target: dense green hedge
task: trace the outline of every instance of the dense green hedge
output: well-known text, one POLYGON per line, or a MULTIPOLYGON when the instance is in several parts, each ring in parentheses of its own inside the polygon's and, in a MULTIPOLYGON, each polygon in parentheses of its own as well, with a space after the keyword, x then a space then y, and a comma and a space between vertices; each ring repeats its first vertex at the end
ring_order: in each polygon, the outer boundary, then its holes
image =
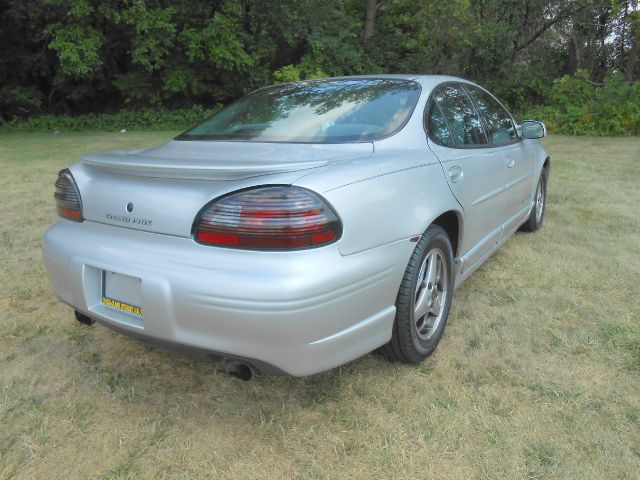
MULTIPOLYGON (((613 75, 607 78, 605 84, 597 85, 590 82, 586 73, 580 71, 574 76, 564 76, 555 81, 545 100, 546 106, 533 107, 518 116, 522 118, 530 118, 542 120, 547 126, 550 133, 574 135, 617 136, 628 135, 640 135, 640 81, 630 84, 626 83, 621 75, 613 75)), ((74 116, 64 115, 55 116, 47 115, 15 120, 0 125, 0 130, 11 131, 119 131, 123 129, 130 130, 183 130, 200 122, 215 112, 220 106, 208 109, 198 106, 188 109, 158 109, 124 110, 114 114, 90 114, 74 116)))
POLYGON ((174 110, 160 109, 122 110, 114 114, 89 114, 73 116, 67 115, 45 115, 23 119, 15 119, 4 124, 0 124, 0 130, 9 131, 37 131, 42 132, 65 131, 119 131, 123 129, 128 130, 184 130, 202 121, 214 113, 218 108, 212 108, 208 109, 198 106, 188 109, 178 109, 174 110))
POLYGON ((620 74, 609 76, 603 85, 596 85, 590 82, 585 72, 578 72, 577 76, 565 76, 555 81, 547 98, 547 106, 530 109, 524 117, 538 119, 545 122, 550 132, 559 134, 607 136, 640 135, 640 81, 630 84, 626 83, 620 74))

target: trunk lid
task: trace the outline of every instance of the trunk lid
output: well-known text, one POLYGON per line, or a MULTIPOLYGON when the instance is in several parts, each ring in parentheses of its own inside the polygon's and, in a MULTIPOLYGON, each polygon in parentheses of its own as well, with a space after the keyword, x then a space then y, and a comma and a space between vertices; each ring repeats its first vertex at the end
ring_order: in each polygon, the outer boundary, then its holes
POLYGON ((113 151, 84 155, 79 162, 70 168, 80 192, 84 219, 121 227, 179 236, 190 237, 195 217, 205 204, 217 197, 237 190, 263 184, 291 184, 308 170, 326 166, 334 162, 369 156, 373 151, 372 143, 319 145, 236 142, 172 141, 160 147, 135 151, 113 151))

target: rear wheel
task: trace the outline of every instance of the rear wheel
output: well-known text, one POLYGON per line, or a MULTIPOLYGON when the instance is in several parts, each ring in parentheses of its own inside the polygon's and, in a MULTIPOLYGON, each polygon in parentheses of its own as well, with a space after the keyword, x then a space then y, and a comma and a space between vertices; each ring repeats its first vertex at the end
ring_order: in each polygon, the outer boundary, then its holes
POLYGON ((407 267, 398 294, 396 304, 396 314, 391 341, 380 350, 391 359, 409 363, 418 363, 431 354, 441 339, 449 313, 453 291, 453 255, 451 243, 444 229, 436 225, 431 225, 418 242, 407 267))
POLYGON ((528 232, 532 232, 536 231, 542 227, 546 205, 546 170, 543 168, 538 182, 534 199, 534 204, 529 217, 525 223, 520 228, 521 231, 528 232))

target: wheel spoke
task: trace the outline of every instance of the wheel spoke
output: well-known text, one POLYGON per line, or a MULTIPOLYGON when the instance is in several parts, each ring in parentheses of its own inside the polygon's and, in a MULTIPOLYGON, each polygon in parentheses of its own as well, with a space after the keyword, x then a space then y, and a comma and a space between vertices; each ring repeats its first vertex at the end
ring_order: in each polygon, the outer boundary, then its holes
POLYGON ((428 265, 427 269, 426 278, 427 289, 431 290, 437 282, 438 272, 438 257, 436 252, 432 252, 428 258, 428 265))
POLYGON ((420 294, 416 302, 414 310, 414 318, 416 322, 421 318, 428 313, 430 309, 430 305, 429 305, 431 297, 431 292, 425 288, 424 288, 420 294))

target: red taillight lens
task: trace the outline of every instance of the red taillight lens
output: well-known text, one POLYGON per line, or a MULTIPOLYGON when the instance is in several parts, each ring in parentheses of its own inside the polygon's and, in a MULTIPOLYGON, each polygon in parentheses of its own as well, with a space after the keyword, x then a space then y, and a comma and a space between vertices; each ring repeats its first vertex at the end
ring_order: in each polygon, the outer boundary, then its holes
POLYGON ((194 226, 194 235, 197 241, 201 243, 228 247, 265 250, 291 250, 322 246, 336 241, 341 235, 341 222, 331 208, 315 194, 303 188, 287 186, 266 186, 234 193, 214 201, 205 207, 196 219, 194 226))
POLYGON ((80 195, 72 175, 68 169, 64 169, 59 172, 58 178, 55 184, 55 190, 54 197, 56 202, 58 214, 65 218, 79 222, 83 221, 81 202, 80 195))

